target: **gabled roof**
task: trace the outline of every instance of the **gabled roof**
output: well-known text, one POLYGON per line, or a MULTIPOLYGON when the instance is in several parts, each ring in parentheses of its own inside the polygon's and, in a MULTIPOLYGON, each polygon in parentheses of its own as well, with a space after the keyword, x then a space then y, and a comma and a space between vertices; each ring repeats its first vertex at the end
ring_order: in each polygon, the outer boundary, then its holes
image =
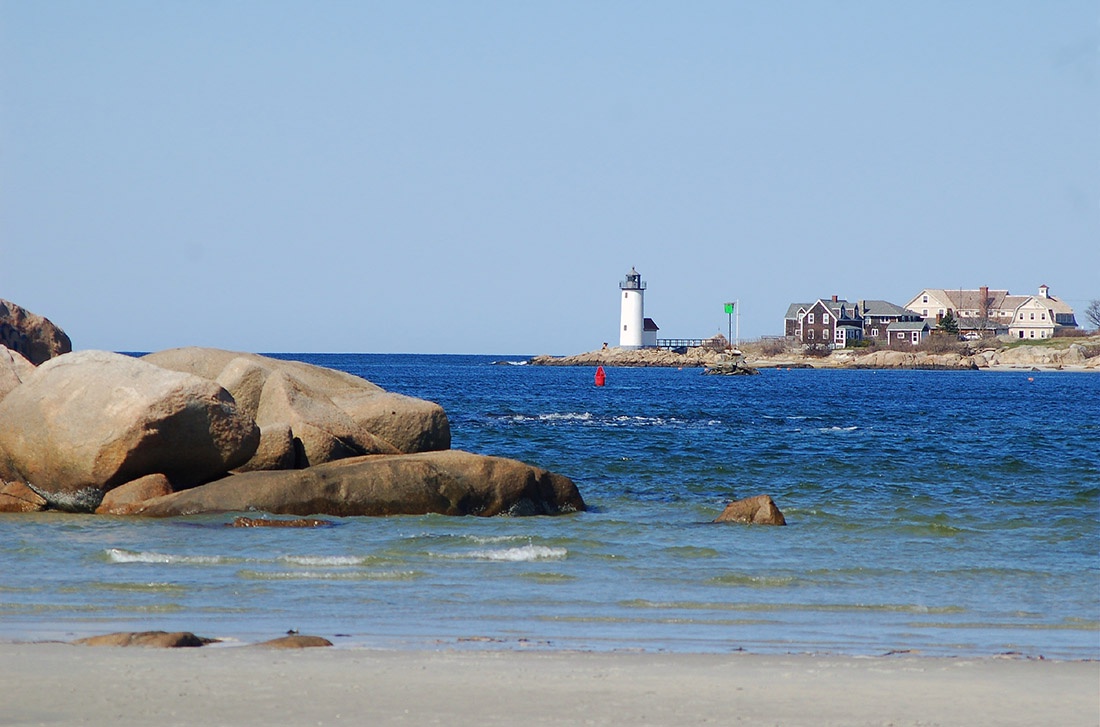
POLYGON ((785 320, 797 320, 799 311, 802 310, 808 310, 814 303, 793 303, 789 305, 785 318, 785 320))

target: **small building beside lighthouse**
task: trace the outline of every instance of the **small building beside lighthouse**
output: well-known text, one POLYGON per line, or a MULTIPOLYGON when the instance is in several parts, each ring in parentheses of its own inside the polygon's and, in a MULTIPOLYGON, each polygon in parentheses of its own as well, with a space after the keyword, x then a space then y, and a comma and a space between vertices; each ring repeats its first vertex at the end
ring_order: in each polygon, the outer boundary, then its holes
POLYGON ((633 266, 619 285, 622 295, 620 301, 621 307, 619 347, 639 350, 644 346, 644 291, 646 286, 637 270, 633 266))

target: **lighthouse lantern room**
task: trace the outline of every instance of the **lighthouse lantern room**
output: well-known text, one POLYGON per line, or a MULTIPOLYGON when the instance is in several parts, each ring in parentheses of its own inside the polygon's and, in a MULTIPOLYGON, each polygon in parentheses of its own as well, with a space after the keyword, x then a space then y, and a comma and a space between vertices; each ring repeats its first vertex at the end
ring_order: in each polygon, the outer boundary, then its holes
POLYGON ((646 285, 642 280, 640 275, 633 266, 619 286, 622 293, 621 302, 620 339, 619 343, 620 347, 634 349, 643 348, 644 304, 643 298, 646 285))

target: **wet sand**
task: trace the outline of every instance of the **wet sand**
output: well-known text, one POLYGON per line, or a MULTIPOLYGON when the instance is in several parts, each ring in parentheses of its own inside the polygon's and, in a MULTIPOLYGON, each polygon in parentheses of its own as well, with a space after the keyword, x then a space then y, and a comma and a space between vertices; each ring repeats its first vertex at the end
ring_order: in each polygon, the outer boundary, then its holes
POLYGON ((1066 662, 1004 658, 939 658, 904 655, 873 657, 805 655, 602 653, 511 651, 389 651, 325 648, 285 651, 243 646, 170 649, 95 647, 51 644, 0 644, 1 724, 220 725, 559 725, 678 725, 703 724, 792 725, 1100 725, 1100 662, 1066 662))

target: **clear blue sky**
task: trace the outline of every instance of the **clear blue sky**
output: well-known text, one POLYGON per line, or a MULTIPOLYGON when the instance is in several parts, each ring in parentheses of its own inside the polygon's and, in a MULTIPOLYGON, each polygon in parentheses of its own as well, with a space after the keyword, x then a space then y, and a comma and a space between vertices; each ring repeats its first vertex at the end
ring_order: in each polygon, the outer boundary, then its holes
POLYGON ((635 265, 647 282, 646 310, 667 337, 701 337, 727 330, 723 302, 740 299, 742 339, 779 333, 787 303, 831 295, 905 302, 924 287, 1002 288, 1030 294, 1042 283, 1080 310, 1100 293, 1100 7, 1096 1, 600 1, 230 2, 0 0, 0 296, 55 320, 81 349, 148 350, 196 344, 255 351, 307 351, 568 354, 617 342, 619 281, 635 265))

